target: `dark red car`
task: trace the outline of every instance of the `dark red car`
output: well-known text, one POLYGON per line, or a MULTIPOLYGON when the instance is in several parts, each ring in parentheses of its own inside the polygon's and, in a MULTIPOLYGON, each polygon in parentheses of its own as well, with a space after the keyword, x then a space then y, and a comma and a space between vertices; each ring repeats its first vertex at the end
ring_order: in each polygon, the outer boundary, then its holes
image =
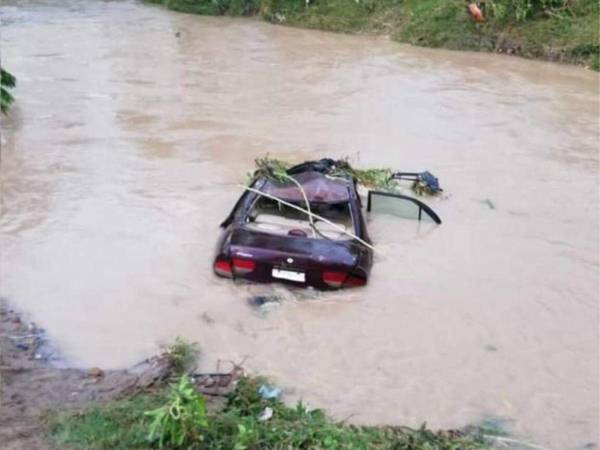
MULTIPOLYGON (((302 163, 286 171, 296 182, 280 182, 264 176, 257 176, 237 202, 232 211, 221 225, 224 230, 218 244, 214 267, 215 273, 222 277, 243 279, 258 282, 278 281, 325 290, 366 285, 373 260, 373 252, 363 216, 361 200, 357 192, 355 180, 350 177, 330 176, 336 161, 330 160, 302 163), (308 200, 311 212, 319 217, 311 221, 306 211, 305 195, 308 200)), ((369 191, 367 209, 370 212, 374 197, 400 199, 415 218, 431 220, 436 223, 441 223, 438 217, 428 206, 413 198, 387 192, 369 191)))

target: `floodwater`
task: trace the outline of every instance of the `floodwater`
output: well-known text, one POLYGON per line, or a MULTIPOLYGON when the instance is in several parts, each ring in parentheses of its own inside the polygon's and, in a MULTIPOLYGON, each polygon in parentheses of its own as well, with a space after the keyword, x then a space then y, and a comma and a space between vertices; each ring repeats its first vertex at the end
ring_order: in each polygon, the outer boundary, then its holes
POLYGON ((298 398, 355 422, 459 427, 488 418, 502 421, 518 437, 554 449, 576 449, 598 444, 599 162, 598 75, 582 69, 496 56, 410 48, 381 38, 355 37, 273 26, 256 21, 188 16, 133 2, 57 1, 2 2, 2 63, 18 76, 17 103, 9 118, 2 117, 1 295, 47 329, 70 365, 115 368, 132 365, 180 335, 201 344, 203 368, 214 370, 218 361, 244 361, 246 367, 274 378, 292 402, 298 398), (293 160, 348 156, 360 166, 386 166, 410 171, 428 169, 439 177, 446 195, 428 202, 445 221, 440 227, 425 227, 385 215, 369 217, 369 229, 379 251, 367 288, 322 294, 276 286, 236 285, 212 275, 211 260, 220 222, 229 211, 255 158, 268 153, 293 160), (246 303, 249 295, 274 292, 285 299, 281 306, 260 314, 246 303))

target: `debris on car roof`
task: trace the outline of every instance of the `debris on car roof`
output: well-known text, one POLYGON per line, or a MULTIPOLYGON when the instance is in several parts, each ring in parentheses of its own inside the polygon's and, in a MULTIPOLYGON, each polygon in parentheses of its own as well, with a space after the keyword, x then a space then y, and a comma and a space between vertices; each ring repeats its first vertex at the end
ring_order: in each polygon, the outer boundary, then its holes
POLYGON ((440 187, 438 179, 428 171, 418 173, 408 172, 397 172, 391 175, 394 180, 405 180, 413 182, 411 187, 413 191, 419 195, 436 195, 442 192, 444 190, 440 187))
POLYGON ((297 165, 293 165, 285 161, 267 157, 255 159, 256 169, 251 178, 263 176, 276 182, 284 182, 288 175, 316 172, 333 177, 337 177, 355 180, 359 184, 367 188, 375 188, 386 191, 397 192, 402 191, 400 181, 410 181, 413 192, 418 195, 422 196, 426 195, 433 196, 440 194, 443 190, 440 186, 438 179, 430 171, 414 172, 400 172, 385 168, 356 169, 345 159, 335 160, 327 157, 317 161, 308 161, 297 165))

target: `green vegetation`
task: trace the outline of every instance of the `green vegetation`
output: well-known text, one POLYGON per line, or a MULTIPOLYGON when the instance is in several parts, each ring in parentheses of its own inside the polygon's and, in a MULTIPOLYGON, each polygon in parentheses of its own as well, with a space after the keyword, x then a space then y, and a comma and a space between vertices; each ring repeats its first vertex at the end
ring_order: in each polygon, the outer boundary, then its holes
POLYGON ((258 387, 265 381, 257 378, 242 378, 222 409, 213 413, 207 413, 204 399, 193 387, 184 375, 178 383, 159 393, 140 394, 134 398, 77 413, 65 413, 49 419, 50 432, 60 447, 68 445, 78 449, 95 449, 102 450, 148 448, 158 448, 212 450, 323 449, 368 450, 476 450, 490 447, 476 431, 468 435, 457 431, 431 431, 424 426, 418 429, 399 427, 370 427, 354 426, 332 421, 321 410, 310 410, 300 402, 294 407, 288 407, 278 400, 265 400, 258 393, 258 387), (273 416, 265 420, 264 413, 269 407, 273 416))
MULTIPOLYGON (((46 414, 46 421, 53 438, 57 443, 70 445, 79 449, 111 449, 120 450, 142 448, 148 448, 148 436, 151 419, 143 413, 159 407, 166 402, 165 392, 161 391, 157 393, 138 395, 129 399, 102 406, 96 406, 82 412, 51 414, 46 414)), ((57 448, 64 448, 60 444, 57 448)))
POLYGON ((196 343, 190 343, 179 337, 177 337, 174 344, 167 348, 165 354, 169 361, 169 367, 172 373, 176 375, 181 375, 194 369, 198 357, 200 353, 200 351, 196 343))
POLYGON ((177 385, 172 388, 166 404, 145 414, 153 419, 149 429, 148 441, 153 442, 158 441, 159 448, 163 448, 165 444, 172 448, 191 448, 196 443, 202 442, 204 430, 208 427, 208 423, 205 400, 197 391, 187 376, 183 375, 177 385))
POLYGON ((11 105, 14 101, 14 97, 12 95, 9 90, 16 86, 16 78, 10 73, 3 68, 0 68, 0 113, 7 114, 9 109, 11 105))
POLYGON ((258 15, 270 22, 339 32, 388 34, 395 40, 423 46, 454 49, 482 50, 513 54, 529 57, 583 64, 600 71, 599 13, 599 2, 595 0, 480 0, 475 2, 482 11, 485 18, 484 22, 477 22, 468 14, 468 0, 311 0, 308 5, 306 0, 149 0, 178 11, 202 14, 243 16, 258 15))
POLYGON ((160 4, 164 5, 170 9, 181 12, 206 15, 252 16, 258 14, 260 6, 260 0, 147 0, 151 3, 160 4))
MULTIPOLYGON (((332 176, 353 179, 359 184, 366 188, 401 193, 403 189, 399 180, 393 178, 394 172, 388 168, 380 168, 358 169, 350 165, 347 159, 335 160, 335 168, 327 174, 332 176)), ((248 180, 252 181, 258 176, 268 178, 275 182, 284 183, 288 182, 290 178, 286 171, 293 165, 289 162, 273 158, 267 157, 255 159, 256 170, 252 173, 248 175, 248 180)), ((418 195, 436 195, 442 190, 432 190, 431 187, 421 180, 414 180, 411 185, 411 189, 418 195)))
MULTIPOLYGON (((341 159, 336 162, 336 169, 330 174, 336 176, 353 178, 360 184, 368 188, 377 188, 385 190, 393 190, 397 187, 398 183, 391 178, 393 173, 391 169, 385 168, 357 169, 351 166, 347 159, 341 159)), ((255 159, 256 171, 248 176, 250 180, 257 176, 261 176, 272 179, 278 182, 286 182, 289 177, 285 171, 294 165, 292 163, 271 157, 267 156, 255 159)))

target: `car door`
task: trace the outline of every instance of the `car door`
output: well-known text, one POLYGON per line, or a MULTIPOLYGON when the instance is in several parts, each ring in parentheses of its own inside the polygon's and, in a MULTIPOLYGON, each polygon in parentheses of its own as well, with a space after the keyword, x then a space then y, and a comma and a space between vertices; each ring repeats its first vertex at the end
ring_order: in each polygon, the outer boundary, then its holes
POLYGON ((438 215, 426 204, 415 198, 399 194, 382 191, 368 191, 367 212, 383 212, 395 215, 404 218, 412 219, 420 221, 429 221, 440 225, 442 222, 438 215))

